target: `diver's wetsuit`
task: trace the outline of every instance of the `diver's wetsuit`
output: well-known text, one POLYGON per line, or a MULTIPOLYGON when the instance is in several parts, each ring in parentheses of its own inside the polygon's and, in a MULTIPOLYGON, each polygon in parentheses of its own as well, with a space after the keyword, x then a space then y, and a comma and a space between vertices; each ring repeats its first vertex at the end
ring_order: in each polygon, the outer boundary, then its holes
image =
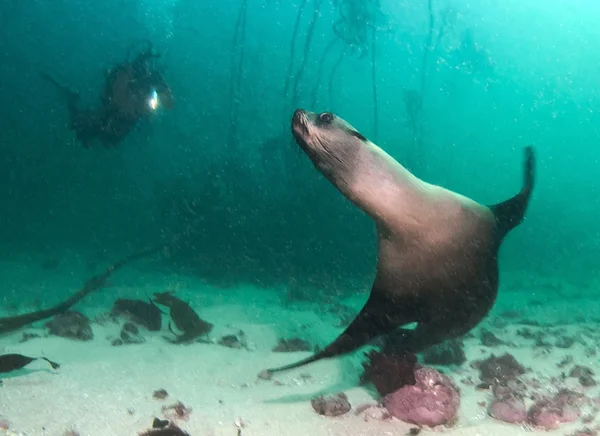
POLYGON ((101 107, 97 109, 85 109, 80 107, 80 95, 61 84, 48 74, 42 72, 42 77, 54 84, 65 94, 70 116, 70 127, 75 133, 79 141, 86 147, 91 147, 94 139, 109 147, 113 147, 119 144, 133 129, 139 121, 149 115, 152 110, 149 104, 149 99, 153 91, 157 93, 169 108, 173 102, 169 87, 161 74, 151 68, 150 60, 157 56, 148 50, 138 55, 132 62, 119 65, 107 73, 105 86, 101 98, 101 107))

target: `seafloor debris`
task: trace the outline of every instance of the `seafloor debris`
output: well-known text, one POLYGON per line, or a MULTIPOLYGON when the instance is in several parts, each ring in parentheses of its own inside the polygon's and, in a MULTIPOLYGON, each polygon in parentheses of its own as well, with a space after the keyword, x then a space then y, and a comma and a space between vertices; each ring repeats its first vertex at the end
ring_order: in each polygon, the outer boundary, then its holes
POLYGON ((139 344, 145 342, 145 338, 141 335, 139 330, 137 326, 130 322, 126 322, 123 326, 120 333, 120 339, 126 344, 139 344))
POLYGON ((302 339, 295 337, 297 338, 285 339, 279 339, 277 345, 273 348, 272 352, 296 352, 313 351, 310 343, 302 339))
POLYGON ((589 429, 591 428, 584 427, 584 428, 577 430, 573 433, 572 433, 568 436, 597 436, 598 434, 598 430, 596 429, 589 429))
POLYGON ((517 388, 516 383, 510 382, 511 387, 499 385, 494 386, 493 393, 494 395, 494 399, 489 408, 488 413, 494 418, 501 421, 509 423, 522 423, 527 421, 527 411, 521 388, 517 388))
POLYGON ((483 382, 488 384, 503 383, 516 378, 525 372, 525 368, 509 353, 505 353, 503 356, 497 357, 493 355, 486 359, 474 362, 474 367, 478 368, 480 372, 480 378, 483 382))
MULTIPOLYGON (((492 374, 500 373, 505 375, 501 377, 495 376, 495 380, 491 382, 494 397, 488 409, 488 413, 494 418, 507 423, 524 424, 537 428, 547 430, 558 428, 562 424, 577 421, 582 415, 585 407, 594 409, 591 400, 582 393, 564 388, 560 389, 557 384, 566 377, 552 379, 550 386, 534 378, 532 379, 521 380, 521 376, 524 372, 520 366, 512 359, 503 356, 491 361, 492 374), (498 370, 499 361, 502 357, 509 370, 498 370), (547 391, 557 389, 553 395, 547 391)), ((576 365, 568 375, 575 377, 583 377, 590 376, 591 369, 576 365)), ((491 379, 489 375, 481 378, 487 380, 491 379)))
POLYGON ((36 338, 41 338, 40 334, 28 332, 23 332, 21 339, 18 341, 21 343, 23 343, 36 338))
POLYGON ((244 419, 240 417, 237 417, 234 422, 234 426, 235 426, 237 431, 236 432, 237 436, 242 436, 242 428, 243 430, 246 426, 246 423, 244 419))
POLYGON ((566 390, 562 390, 556 396, 549 398, 544 398, 537 401, 531 406, 527 413, 528 423, 535 427, 547 430, 559 428, 560 424, 574 422, 581 416, 580 406, 585 402, 586 398, 580 394, 566 390))
POLYGON ((154 399, 163 400, 167 398, 168 396, 168 392, 164 389, 160 388, 162 389, 155 390, 152 395, 154 399))
POLYGON ((161 420, 155 417, 153 421, 152 429, 151 429, 139 434, 139 436, 189 436, 191 435, 173 423, 166 420, 161 420))
POLYGON ((116 346, 120 346, 126 344, 140 344, 145 342, 145 338, 141 335, 139 330, 137 326, 130 322, 126 322, 122 327, 120 333, 119 338, 112 340, 111 345, 116 346))
POLYGON ((152 302, 147 302, 142 300, 130 299, 117 299, 114 303, 111 310, 111 316, 115 317, 120 316, 129 319, 130 321, 143 327, 150 331, 157 331, 161 329, 162 319, 162 313, 158 306, 152 302))
POLYGON ((167 420, 162 420, 158 418, 155 417, 153 421, 152 428, 164 428, 168 426, 169 425, 169 421, 167 420))
POLYGON ((505 342, 497 337, 495 334, 486 329, 482 328, 480 332, 480 337, 481 343, 483 346, 490 347, 494 347, 498 346, 506 344, 505 343, 505 342))
POLYGON ((190 434, 186 432, 182 429, 175 425, 171 424, 165 428, 159 429, 151 429, 145 432, 140 434, 140 436, 190 436, 190 434))
POLYGON ((92 340, 94 336, 90 323, 90 321, 86 316, 79 312, 73 311, 68 311, 58 315, 50 321, 45 324, 45 327, 49 329, 49 333, 53 335, 71 339, 86 341, 92 340))
POLYGON ((563 368, 572 363, 574 360, 573 356, 569 355, 565 356, 557 365, 559 368, 563 368))
POLYGON ((192 410, 186 407, 181 401, 177 401, 175 404, 168 406, 162 406, 162 410, 166 417, 175 419, 188 420, 190 414, 192 410))
POLYGON ((422 353, 422 363, 430 365, 462 365, 467 359, 464 350, 464 346, 462 341, 453 339, 433 346, 429 348, 422 353))
POLYGON ((561 336, 556 340, 554 345, 558 348, 565 348, 563 349, 571 348, 575 343, 575 339, 571 337, 567 336, 561 336))
POLYGON ((310 401, 313 408, 318 414, 326 416, 340 416, 347 413, 351 410, 351 405, 348 400, 347 396, 343 393, 336 394, 338 395, 326 397, 320 396, 310 401))
POLYGON ((244 331, 240 330, 237 334, 232 334, 223 336, 219 339, 218 344, 224 346, 235 349, 242 349, 248 347, 246 337, 244 331))
POLYGON ((581 385, 585 387, 591 387, 597 384, 594 378, 594 371, 587 367, 579 365, 575 365, 572 369, 569 374, 570 377, 578 378, 581 385))
MULTIPOLYGON (((163 305, 169 308, 170 317, 177 328, 184 333, 180 335, 176 335, 176 339, 167 339, 174 343, 186 343, 193 342, 201 336, 206 335, 211 332, 213 328, 213 324, 202 319, 198 315, 188 303, 174 296, 171 291, 160 293, 155 293, 153 301, 159 305, 163 305)), ((170 324, 168 329, 175 335, 170 324)))
POLYGON ((258 373, 258 378, 264 380, 271 380, 273 377, 273 373, 267 370, 263 370, 258 373))

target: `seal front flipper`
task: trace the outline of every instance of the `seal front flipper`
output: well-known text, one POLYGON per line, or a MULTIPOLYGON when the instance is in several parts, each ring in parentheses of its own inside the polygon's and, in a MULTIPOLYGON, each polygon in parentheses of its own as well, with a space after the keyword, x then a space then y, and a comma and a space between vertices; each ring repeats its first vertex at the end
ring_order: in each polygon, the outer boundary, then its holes
POLYGON ((523 183, 520 192, 515 196, 505 201, 489 207, 495 217, 497 223, 498 231, 501 237, 520 224, 524 217, 528 206, 535 181, 535 156, 533 147, 529 146, 524 149, 525 158, 523 170, 523 183))
POLYGON ((369 298, 363 308, 342 334, 323 350, 303 360, 282 367, 267 369, 267 372, 272 373, 284 371, 302 366, 325 358, 329 358, 347 354, 359 348, 379 336, 390 332, 398 327, 414 321, 415 308, 408 299, 403 302, 397 301, 393 302, 384 297, 382 292, 374 285, 369 298))

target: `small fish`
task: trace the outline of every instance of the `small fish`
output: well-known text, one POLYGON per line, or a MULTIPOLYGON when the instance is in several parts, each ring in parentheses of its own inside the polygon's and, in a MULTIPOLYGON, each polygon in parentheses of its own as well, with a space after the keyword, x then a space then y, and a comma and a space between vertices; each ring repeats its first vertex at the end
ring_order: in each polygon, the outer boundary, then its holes
POLYGON ((14 371, 22 368, 27 365, 33 361, 38 359, 42 359, 46 361, 51 365, 53 369, 58 369, 60 365, 44 357, 30 357, 19 354, 5 354, 0 356, 0 373, 6 373, 14 371))

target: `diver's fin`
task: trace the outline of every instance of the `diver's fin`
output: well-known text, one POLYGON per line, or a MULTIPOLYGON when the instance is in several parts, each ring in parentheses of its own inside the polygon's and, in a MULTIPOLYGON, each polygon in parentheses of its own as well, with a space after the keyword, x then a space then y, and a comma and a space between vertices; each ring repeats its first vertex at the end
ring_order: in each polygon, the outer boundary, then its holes
POLYGON ((508 232, 521 223, 525 215, 535 183, 535 156, 533 146, 527 146, 524 150, 525 157, 523 169, 523 178, 522 187, 519 193, 515 196, 503 202, 489 206, 495 217, 500 237, 504 237, 508 232))
POLYGON ((47 73, 43 71, 41 73, 40 71, 40 76, 44 79, 48 81, 58 88, 62 90, 63 90, 67 87, 66 86, 57 81, 54 77, 47 73))
POLYGON ((74 104, 78 102, 81 96, 77 92, 72 90, 67 86, 57 81, 54 77, 47 73, 42 71, 40 74, 42 78, 50 82, 62 92, 66 97, 69 104, 74 104))

